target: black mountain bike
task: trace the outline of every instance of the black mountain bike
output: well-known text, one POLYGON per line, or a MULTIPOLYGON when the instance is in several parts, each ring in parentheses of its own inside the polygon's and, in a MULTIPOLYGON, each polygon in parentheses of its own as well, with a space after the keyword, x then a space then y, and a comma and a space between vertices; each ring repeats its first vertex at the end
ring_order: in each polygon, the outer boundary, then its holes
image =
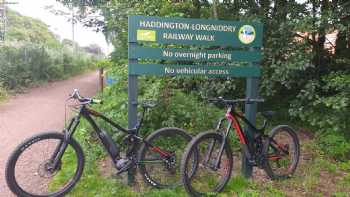
POLYGON ((263 102, 263 99, 248 99, 226 100, 220 97, 217 99, 212 99, 208 101, 225 104, 228 108, 225 118, 221 119, 218 124, 215 132, 204 132, 199 134, 193 138, 186 148, 182 158, 181 167, 182 181, 187 192, 192 196, 204 196, 221 191, 229 180, 231 175, 233 164, 232 151, 228 140, 228 136, 233 126, 239 139, 243 152, 251 165, 264 169, 268 176, 273 179, 279 179, 286 178, 294 173, 298 164, 300 152, 299 141, 295 131, 290 127, 286 125, 281 125, 272 129, 270 135, 263 134, 267 124, 267 119, 273 115, 273 111, 263 112, 262 114, 265 118, 263 126, 259 129, 255 127, 245 118, 243 114, 235 110, 236 103, 244 103, 263 102), (254 131, 253 136, 249 137, 243 130, 238 119, 240 119, 249 127, 254 131), (228 120, 228 126, 223 129, 223 122, 228 120), (193 171, 193 164, 196 164, 194 173, 193 171), (193 162, 194 157, 198 160, 193 162))
POLYGON ((85 160, 82 148, 73 137, 82 117, 84 117, 91 125, 108 154, 111 158, 118 174, 125 172, 132 168, 138 167, 145 181, 156 188, 163 188, 174 187, 181 184, 179 160, 185 147, 192 138, 184 130, 177 128, 163 128, 154 132, 144 139, 138 136, 139 131, 142 125, 144 115, 147 109, 155 106, 154 102, 145 102, 142 104, 143 112, 139 122, 135 128, 131 129, 125 129, 100 113, 93 110, 88 107, 88 105, 101 103, 101 100, 80 97, 78 89, 74 91, 70 98, 77 101, 76 109, 78 113, 70 122, 63 132, 47 132, 36 135, 26 140, 16 148, 9 158, 6 168, 6 181, 11 191, 15 194, 22 197, 27 197, 38 196, 42 197, 49 196, 62 196, 71 190, 79 180, 82 174, 85 160), (114 142, 109 134, 101 129, 96 122, 93 117, 99 118, 126 134, 125 138, 121 141, 128 147, 124 157, 120 156, 120 147, 114 142))

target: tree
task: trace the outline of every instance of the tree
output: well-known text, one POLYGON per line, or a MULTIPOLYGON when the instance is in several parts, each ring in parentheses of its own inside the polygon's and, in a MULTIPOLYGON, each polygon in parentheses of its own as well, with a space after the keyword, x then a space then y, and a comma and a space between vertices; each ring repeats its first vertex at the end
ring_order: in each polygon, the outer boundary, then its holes
POLYGON ((91 44, 88 46, 82 48, 88 53, 92 54, 96 56, 100 56, 104 53, 103 52, 101 48, 98 44, 91 44))
MULTIPOLYGON (((102 29, 106 36, 115 47, 114 59, 127 58, 127 17, 131 14, 204 18, 210 18, 230 20, 238 20, 261 21, 264 25, 264 32, 263 47, 264 58, 261 63, 263 73, 261 87, 261 93, 269 98, 274 106, 278 103, 287 108, 290 114, 322 130, 349 131, 350 127, 348 123, 344 124, 342 117, 350 117, 350 108, 349 94, 350 58, 350 2, 346 0, 311 0, 301 3, 295 0, 249 0, 245 1, 237 0, 210 1, 204 0, 145 0, 141 1, 133 0, 91 0, 87 1, 75 0, 59 0, 66 4, 72 4, 80 8, 81 13, 99 13, 104 17, 103 21, 90 21, 87 25, 95 25, 102 29), (327 41, 326 35, 332 32, 338 32, 335 45, 335 54, 325 48, 327 41), (331 112, 338 114, 337 118, 331 113, 322 113, 331 112)), ((214 95, 219 94, 234 97, 233 92, 242 92, 232 90, 242 90, 245 85, 236 79, 228 80, 220 80, 182 79, 176 81, 177 87, 183 88, 187 92, 193 89, 199 90, 200 94, 207 90, 214 95)))
POLYGON ((79 48, 79 43, 73 41, 69 39, 63 39, 62 41, 62 45, 68 48, 69 48, 73 49, 74 47, 79 48))
POLYGON ((8 18, 9 28, 7 33, 7 37, 8 41, 29 42, 40 44, 45 44, 50 47, 59 47, 59 42, 56 38, 54 34, 50 31, 47 25, 39 20, 24 16, 23 16, 16 12, 8 9, 8 18))

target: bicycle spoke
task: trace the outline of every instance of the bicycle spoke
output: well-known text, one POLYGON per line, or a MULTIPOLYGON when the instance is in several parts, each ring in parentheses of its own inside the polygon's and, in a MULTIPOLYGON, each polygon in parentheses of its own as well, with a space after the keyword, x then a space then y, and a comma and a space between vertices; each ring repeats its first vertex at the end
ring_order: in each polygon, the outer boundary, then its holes
POLYGON ((160 159, 145 159, 141 161, 139 161, 140 164, 147 163, 164 163, 164 160, 160 159))
MULTIPOLYGON (((220 158, 220 150, 222 142, 215 139, 210 138, 208 139, 203 139, 196 144, 197 145, 193 148, 198 150, 198 155, 199 159, 197 168, 195 172, 193 173, 192 177, 189 177, 190 182, 190 186, 193 190, 198 191, 202 193, 206 193, 216 191, 224 184, 226 180, 229 175, 232 168, 232 163, 230 163, 230 158, 225 151, 223 153, 220 158), (218 161, 218 167, 216 165, 218 161)), ((195 155, 190 155, 193 157, 195 155)))
POLYGON ((69 147, 67 148, 66 153, 63 158, 64 161, 71 163, 70 168, 61 168, 64 163, 60 162, 59 168, 53 169, 52 163, 51 159, 55 149, 60 142, 60 139, 45 139, 47 140, 42 140, 30 145, 30 147, 23 151, 16 163, 15 169, 15 173, 14 177, 19 187, 23 190, 33 195, 48 195, 55 191, 60 190, 68 184, 73 176, 76 170, 77 166, 77 158, 72 157, 73 149, 69 147), (31 185, 36 185, 35 189, 31 185))
POLYGON ((286 130, 281 129, 276 131, 273 137, 274 138, 270 138, 270 143, 268 149, 267 160, 271 169, 271 173, 272 171, 276 177, 282 177, 286 176, 292 172, 295 168, 295 164, 298 158, 296 158, 297 154, 297 148, 293 138, 287 130, 286 130))
POLYGON ((140 163, 141 169, 145 172, 144 175, 146 177, 146 181, 151 182, 152 185, 158 185, 166 187, 173 187, 177 186, 181 184, 180 179, 180 162, 183 151, 187 144, 189 140, 175 132, 170 132, 168 133, 161 133, 155 138, 148 142, 150 145, 146 148, 145 153, 142 160, 138 162, 140 163))

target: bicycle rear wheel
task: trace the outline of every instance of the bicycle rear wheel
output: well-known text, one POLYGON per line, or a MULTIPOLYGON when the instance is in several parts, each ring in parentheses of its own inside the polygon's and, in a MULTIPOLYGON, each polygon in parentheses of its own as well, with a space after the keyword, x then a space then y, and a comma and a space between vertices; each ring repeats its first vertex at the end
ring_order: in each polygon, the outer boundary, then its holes
POLYGON ((182 180, 186 191, 192 196, 204 196, 213 193, 220 192, 224 187, 230 178, 233 166, 233 162, 232 153, 227 141, 223 147, 223 151, 221 157, 219 157, 219 153, 221 148, 223 144, 223 137, 221 134, 213 132, 205 132, 198 135, 189 143, 184 152, 181 164, 181 168, 182 180), (192 159, 197 157, 199 161, 194 163, 197 164, 196 169, 193 174, 190 170, 193 164, 192 159), (195 152, 199 156, 194 156, 195 152))
POLYGON ((26 140, 16 148, 9 158, 6 168, 6 181, 11 191, 18 196, 25 197, 51 197, 62 196, 71 190, 80 178, 82 174, 84 163, 84 156, 81 148, 77 142, 73 139, 68 141, 68 145, 61 160, 57 166, 53 167, 52 162, 52 158, 55 153, 61 146, 65 136, 61 133, 53 132, 49 132, 36 135, 26 140))
POLYGON ((282 125, 274 128, 271 133, 268 139, 264 144, 263 153, 265 156, 264 170, 268 175, 271 179, 280 179, 287 178, 292 175, 295 171, 299 162, 300 150, 299 140, 294 130, 288 126, 282 125))
POLYGON ((156 131, 147 137, 140 150, 138 159, 139 169, 145 181, 154 187, 159 188, 173 188, 183 184, 181 182, 180 165, 180 161, 183 152, 187 144, 191 141, 192 137, 183 130, 178 128, 163 128, 156 131))

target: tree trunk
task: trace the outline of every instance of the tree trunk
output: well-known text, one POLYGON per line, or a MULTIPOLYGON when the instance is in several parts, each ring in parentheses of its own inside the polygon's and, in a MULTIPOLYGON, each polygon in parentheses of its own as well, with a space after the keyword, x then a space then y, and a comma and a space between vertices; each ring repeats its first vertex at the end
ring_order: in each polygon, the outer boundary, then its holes
POLYGON ((253 15, 257 15, 260 13, 258 13, 259 11, 259 7, 256 2, 255 0, 248 0, 248 2, 249 12, 253 15))
POLYGON ((201 5, 200 0, 193 0, 192 2, 194 9, 193 17, 196 18, 200 18, 201 14, 200 12, 201 8, 201 5))
MULTIPOLYGON (((318 48, 320 55, 324 50, 326 38, 326 31, 327 25, 328 25, 326 20, 325 19, 321 19, 321 22, 318 33, 319 38, 318 39, 318 48)), ((328 14, 329 8, 329 4, 328 0, 323 0, 321 3, 321 16, 324 16, 328 14)))
POLYGON ((284 21, 286 20, 288 7, 287 8, 288 3, 287 0, 275 0, 274 3, 273 14, 273 18, 275 18, 280 21, 284 21))
MULTIPOLYGON (((313 0, 311 1, 312 5, 312 13, 313 21, 312 19, 313 23, 313 29, 316 29, 316 24, 317 18, 316 20, 318 6, 317 5, 315 0, 313 0)), ((312 33, 312 40, 313 44, 312 49, 314 53, 317 53, 317 45, 318 47, 316 40, 316 33, 314 30, 312 33)))
MULTIPOLYGON (((336 48, 335 52, 337 57, 342 58, 350 58, 350 39, 347 39, 347 35, 350 35, 350 27, 349 27, 346 29, 338 32, 336 42, 336 48)), ((349 23, 350 21, 350 16, 348 16, 343 18, 342 18, 340 23, 345 24, 349 23)))
MULTIPOLYGON (((343 30, 339 30, 336 41, 336 56, 340 58, 350 58, 350 40, 347 35, 350 35, 350 27, 348 26, 349 27, 343 30)), ((350 8, 350 2, 343 0, 344 1, 339 1, 339 4, 341 8, 342 6, 342 10, 339 11, 342 13, 346 13, 345 10, 349 10, 350 8)), ((350 25, 350 15, 348 14, 341 14, 344 15, 340 17, 340 24, 347 26, 349 23, 350 25)), ((337 5, 332 5, 335 6, 337 5)))
POLYGON ((264 17, 266 20, 269 16, 267 15, 269 14, 270 6, 271 3, 270 0, 261 0, 260 3, 260 7, 261 5, 259 15, 264 17))
POLYGON ((213 10, 213 17, 214 19, 218 19, 218 12, 219 0, 213 0, 213 5, 212 10, 213 8, 212 12, 213 10))

